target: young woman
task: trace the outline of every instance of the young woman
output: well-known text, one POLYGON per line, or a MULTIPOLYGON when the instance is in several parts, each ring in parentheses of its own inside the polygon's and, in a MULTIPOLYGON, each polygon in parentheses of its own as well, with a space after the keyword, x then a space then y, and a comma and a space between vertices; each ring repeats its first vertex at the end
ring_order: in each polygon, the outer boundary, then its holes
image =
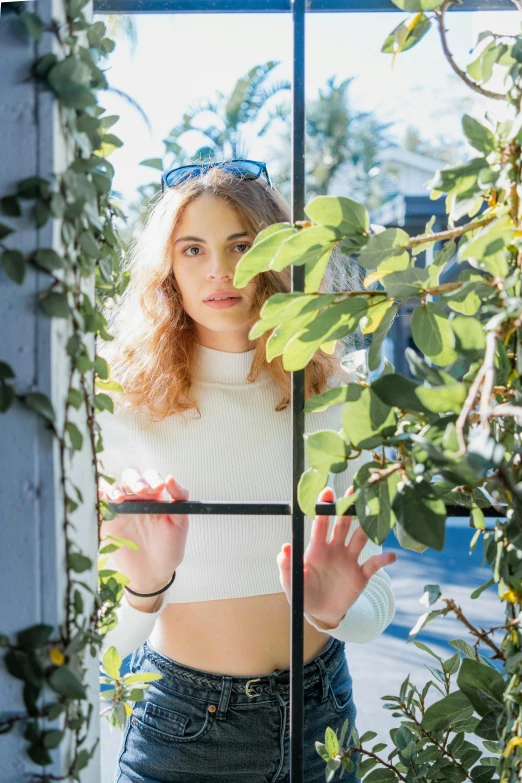
MULTIPOLYGON (((290 219, 289 206, 270 183, 264 164, 231 161, 218 165, 178 169, 163 178, 164 188, 131 254, 130 283, 108 320, 114 340, 102 347, 114 378, 124 389, 115 396, 115 412, 98 415, 105 450, 100 454, 103 471, 118 480, 112 487, 103 481, 100 491, 115 503, 131 499, 180 500, 288 501, 291 488, 290 374, 283 369, 281 357, 266 362, 265 347, 269 334, 250 342, 248 334, 268 296, 290 290, 290 270, 263 272, 241 290, 233 287, 235 266, 263 227, 290 219)), ((191 515, 157 515, 120 515, 102 526, 102 535, 117 535, 138 543, 138 552, 124 546, 112 555, 114 566, 130 578, 115 627, 104 639, 104 649, 114 644, 123 657, 133 651, 131 671, 162 673, 133 707, 120 747, 114 783, 240 783, 289 783, 290 599, 291 517, 283 516, 191 515)), ((344 643, 372 641, 387 627, 395 612, 390 580, 383 567, 396 559, 368 539, 355 519, 319 517, 305 518, 304 749, 305 783, 322 783, 326 768, 313 743, 324 740, 325 727, 340 728, 347 717, 352 725, 357 717, 344 643)), ((307 398, 341 382, 340 356, 319 351, 305 370, 307 398)), ((358 456, 317 498, 329 502, 350 491, 354 473, 372 454, 358 456)), ((305 415, 306 432, 340 428, 341 405, 305 415)))

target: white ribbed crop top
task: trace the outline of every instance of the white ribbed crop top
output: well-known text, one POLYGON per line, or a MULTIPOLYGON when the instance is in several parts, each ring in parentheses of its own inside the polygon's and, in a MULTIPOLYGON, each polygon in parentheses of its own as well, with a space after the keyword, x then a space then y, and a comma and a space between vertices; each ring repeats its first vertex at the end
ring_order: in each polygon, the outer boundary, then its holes
MULTIPOLYGON (((193 382, 202 417, 194 409, 183 416, 172 415, 160 422, 151 422, 138 412, 102 412, 97 415, 102 431, 104 449, 100 456, 102 472, 115 477, 120 484, 122 471, 133 467, 141 473, 152 467, 164 478, 170 474, 190 491, 190 500, 289 501, 291 497, 291 406, 279 412, 274 410, 281 393, 270 375, 264 371, 254 383, 246 381, 255 350, 240 353, 226 352, 199 346, 193 382)), ((161 603, 154 613, 140 612, 124 599, 118 613, 118 624, 104 639, 103 650, 114 644, 123 657, 141 645, 151 632, 156 619, 166 604, 215 600, 283 592, 276 560, 283 543, 291 541, 291 516, 197 515, 189 515, 189 532, 183 561, 178 568, 174 583, 161 597, 161 603)), ((377 637, 394 617, 395 604, 389 576, 382 568, 370 580, 366 588, 335 630, 323 631, 344 641, 364 643, 377 637)), ((341 405, 334 405, 321 412, 305 414, 305 432, 340 428, 341 405)), ((357 460, 349 461, 347 471, 329 477, 337 498, 342 497, 361 464, 372 458, 370 453, 364 452, 357 460)), ((369 540, 358 558, 362 563, 383 549, 369 540)), ((312 519, 305 517, 305 548, 310 538, 312 519)), ((359 523, 354 519, 347 540, 359 523)), ((330 531, 335 519, 331 516, 330 531)))

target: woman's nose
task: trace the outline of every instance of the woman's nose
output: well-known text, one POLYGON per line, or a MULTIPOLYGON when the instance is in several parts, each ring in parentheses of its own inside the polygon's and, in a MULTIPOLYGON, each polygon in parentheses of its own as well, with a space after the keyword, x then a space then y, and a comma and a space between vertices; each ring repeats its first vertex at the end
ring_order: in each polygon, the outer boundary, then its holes
POLYGON ((226 258, 225 255, 216 252, 212 257, 209 270, 209 277, 215 278, 216 277, 223 278, 234 277, 234 268, 226 258))

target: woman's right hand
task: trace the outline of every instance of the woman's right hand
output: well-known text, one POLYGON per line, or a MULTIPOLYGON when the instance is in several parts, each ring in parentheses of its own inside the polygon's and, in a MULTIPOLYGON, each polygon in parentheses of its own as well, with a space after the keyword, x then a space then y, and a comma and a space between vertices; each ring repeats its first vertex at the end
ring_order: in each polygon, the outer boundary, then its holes
MULTIPOLYGON (((130 578, 129 587, 139 593, 149 593, 160 589, 169 583, 174 572, 183 560, 187 538, 189 521, 187 514, 118 514, 111 520, 102 520, 100 536, 103 541, 108 535, 129 539, 139 546, 138 552, 124 545, 110 555, 120 571, 130 578)), ((190 491, 180 486, 170 474, 165 480, 155 470, 147 470, 141 475, 136 469, 128 469, 122 472, 121 485, 110 484, 101 477, 98 491, 99 497, 114 503, 139 500, 160 501, 188 500, 190 491)), ((112 541, 107 539, 107 545, 112 541)))

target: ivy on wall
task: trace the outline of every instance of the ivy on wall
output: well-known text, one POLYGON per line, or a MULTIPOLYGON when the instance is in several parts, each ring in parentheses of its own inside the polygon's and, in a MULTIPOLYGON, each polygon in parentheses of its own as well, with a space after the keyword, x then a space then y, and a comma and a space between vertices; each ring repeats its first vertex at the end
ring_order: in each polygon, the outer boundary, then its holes
MULTIPOLYGON (((93 590, 81 575, 96 566, 75 541, 72 516, 83 502, 82 491, 69 476, 71 460, 84 446, 83 430, 87 435, 96 486, 100 477, 96 456, 104 449, 99 426, 95 420, 96 411, 113 410, 113 400, 105 392, 122 388, 109 378, 109 368, 104 358, 91 354, 92 335, 111 340, 100 304, 124 292, 129 276, 120 270, 120 255, 124 248, 113 219, 125 217, 110 197, 114 169, 106 157, 123 142, 109 130, 119 118, 106 114, 97 97, 108 85, 101 65, 116 44, 107 36, 104 22, 89 22, 84 12, 88 0, 64 0, 64 19, 46 24, 23 3, 9 5, 34 41, 41 42, 44 36, 55 36, 57 53, 48 52, 31 63, 30 74, 40 90, 50 91, 58 104, 63 141, 69 153, 69 165, 51 181, 35 175, 18 182, 14 191, 0 198, 0 266, 14 284, 23 285, 29 267, 49 276, 49 286, 38 294, 39 306, 48 317, 67 320, 68 385, 64 408, 59 417, 49 397, 40 391, 19 391, 14 368, 0 360, 0 413, 6 413, 19 403, 43 418, 56 439, 59 453, 62 528, 65 542, 66 568, 64 620, 58 629, 43 623, 17 632, 14 639, 0 634, 0 647, 5 649, 4 664, 11 675, 22 681, 25 711, 0 719, 0 734, 19 727, 28 743, 28 757, 42 767, 52 764, 51 752, 70 736, 73 740, 70 765, 63 775, 32 774, 32 781, 79 780, 80 771, 87 766, 97 747, 85 747, 91 717, 98 700, 98 693, 91 702, 87 695, 85 654, 98 657, 104 633, 116 624, 115 614, 128 579, 121 573, 104 568, 107 553, 124 544, 120 541, 110 542, 100 550, 98 590, 93 590), (11 245, 21 220, 29 218, 38 230, 54 219, 59 225, 60 248, 39 247, 26 254, 11 245), (95 279, 95 300, 82 289, 82 278, 95 279), (73 409, 83 417, 84 427, 77 426, 73 409)), ((104 666, 119 677, 117 652, 112 648, 104 658, 104 666)), ((112 514, 105 501, 96 499, 98 522, 112 514)), ((115 480, 104 475, 109 484, 115 480)))

